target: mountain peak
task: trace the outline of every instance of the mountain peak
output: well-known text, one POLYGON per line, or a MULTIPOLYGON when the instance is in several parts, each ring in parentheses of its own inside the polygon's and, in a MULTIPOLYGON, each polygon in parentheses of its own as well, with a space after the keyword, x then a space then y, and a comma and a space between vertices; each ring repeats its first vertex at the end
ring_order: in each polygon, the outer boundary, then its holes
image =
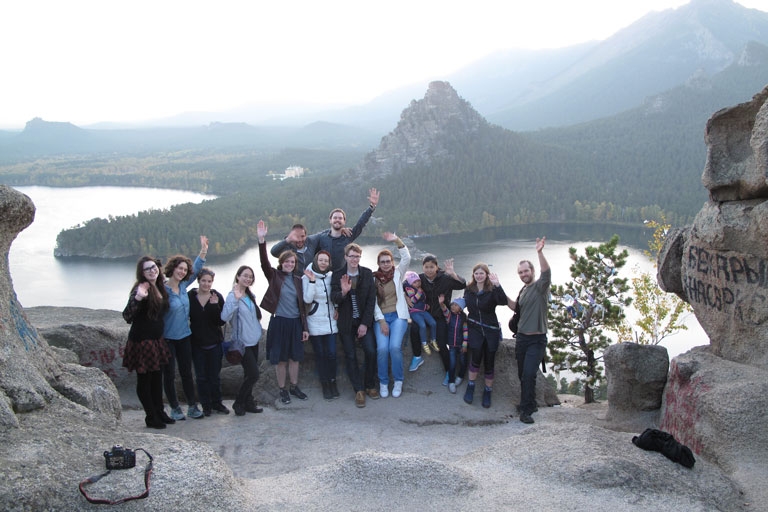
POLYGON ((429 163, 436 159, 450 155, 452 147, 451 141, 471 135, 488 124, 485 120, 466 100, 462 99, 451 85, 444 81, 435 81, 430 83, 423 99, 411 101, 410 105, 402 112, 400 120, 396 128, 383 138, 378 148, 367 155, 358 169, 358 173, 367 177, 388 175, 407 166, 429 163))

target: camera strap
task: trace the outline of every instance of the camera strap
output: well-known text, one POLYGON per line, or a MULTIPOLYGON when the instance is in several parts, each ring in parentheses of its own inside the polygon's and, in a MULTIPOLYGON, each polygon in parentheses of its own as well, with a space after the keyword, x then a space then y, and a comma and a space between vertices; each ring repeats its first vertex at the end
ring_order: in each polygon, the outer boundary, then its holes
POLYGON ((144 471, 145 491, 140 495, 123 498, 114 501, 106 499, 92 498, 85 491, 84 486, 95 483, 104 477, 110 474, 112 470, 108 470, 102 474, 89 477, 79 483, 79 490, 89 503, 114 505, 126 502, 131 500, 144 499, 149 495, 150 477, 153 467, 153 458, 150 453, 141 448, 137 448, 133 451, 141 451, 145 453, 149 460, 144 471))

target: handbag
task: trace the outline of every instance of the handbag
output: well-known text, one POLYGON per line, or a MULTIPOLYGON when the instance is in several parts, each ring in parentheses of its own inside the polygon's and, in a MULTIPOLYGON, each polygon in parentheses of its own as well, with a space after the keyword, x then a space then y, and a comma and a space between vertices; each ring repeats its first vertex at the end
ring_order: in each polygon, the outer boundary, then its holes
POLYGON ((513 334, 513 337, 516 337, 518 330, 518 326, 520 318, 520 307, 519 300, 522 292, 522 288, 515 302, 515 306, 513 315, 508 324, 510 330, 513 334))
POLYGON ((235 314, 232 320, 227 323, 230 339, 224 342, 225 357, 230 364, 237 365, 241 363, 245 351, 245 347, 240 335, 239 329, 238 312, 236 309, 235 314), (232 328, 233 323, 237 325, 237 329, 232 328))

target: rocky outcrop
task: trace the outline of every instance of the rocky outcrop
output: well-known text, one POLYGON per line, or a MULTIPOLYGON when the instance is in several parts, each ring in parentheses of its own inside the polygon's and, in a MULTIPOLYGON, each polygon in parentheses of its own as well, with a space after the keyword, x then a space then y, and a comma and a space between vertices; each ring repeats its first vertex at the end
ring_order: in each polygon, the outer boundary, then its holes
POLYGON ((641 345, 633 343, 618 343, 605 349, 604 359, 608 388, 608 400, 609 406, 606 418, 609 422, 622 426, 628 430, 641 432, 646 428, 658 426, 660 410, 669 367, 669 356, 666 348, 658 345, 641 345))
POLYGON ((665 459, 660 453, 642 451, 631 444, 632 435, 580 424, 535 425, 519 435, 490 439, 486 447, 473 450, 449 461, 428 457, 372 451, 357 453, 325 464, 248 482, 249 491, 260 496, 263 510, 307 509, 314 510, 355 510, 361 502, 367 510, 454 510, 458 509, 606 511, 615 510, 645 510, 664 511, 687 510, 745 510, 739 489, 713 464, 701 460, 692 471, 665 459))
POLYGON ((696 453, 716 462, 729 472, 746 489, 755 503, 766 503, 768 492, 765 488, 765 483, 768 479, 768 439, 765 435, 768 429, 765 412, 768 408, 768 371, 749 365, 732 362, 713 355, 707 347, 697 347, 674 359, 671 364, 669 381, 664 393, 661 429, 672 433, 678 441, 688 446, 696 453))
MULTIPOLYGON (((244 510, 253 508, 253 504, 243 494, 239 483, 220 458, 202 443, 184 441, 164 436, 132 433, 124 430, 120 422, 121 408, 116 388, 103 371, 71 363, 72 353, 64 349, 53 350, 30 322, 14 292, 8 269, 8 251, 17 234, 32 222, 35 209, 31 199, 11 188, 0 185, 0 465, 3 477, 0 481, 0 501, 4 510, 82 510, 87 504, 77 491, 77 484, 84 478, 104 471, 103 451, 118 443, 130 448, 143 447, 155 456, 151 496, 135 508, 162 509, 172 503, 174 508, 198 508, 202 503, 224 510, 244 510)), ((97 496, 115 499, 141 492, 143 463, 139 454, 138 468, 124 473, 116 472, 98 482, 90 491, 97 496)))
POLYGON ((437 159, 451 155, 453 141, 465 138, 479 131, 487 122, 469 103, 461 98, 448 82, 435 81, 429 84, 425 97, 420 100, 414 100, 403 112, 396 128, 383 138, 378 148, 367 155, 357 171, 358 175, 365 175, 367 180, 373 177, 382 177, 409 166, 427 164, 437 159))
POLYGON ((711 196, 697 215, 691 227, 670 234, 659 259, 659 281, 663 289, 674 292, 689 302, 710 340, 709 347, 698 347, 672 360, 662 408, 662 427, 696 452, 718 462, 732 474, 755 503, 765 503, 768 499, 764 483, 768 478, 768 444, 764 441, 768 423, 765 419, 768 373, 768 221, 768 90, 767 86, 749 102, 719 111, 708 121, 706 130, 707 160, 702 179, 711 196))

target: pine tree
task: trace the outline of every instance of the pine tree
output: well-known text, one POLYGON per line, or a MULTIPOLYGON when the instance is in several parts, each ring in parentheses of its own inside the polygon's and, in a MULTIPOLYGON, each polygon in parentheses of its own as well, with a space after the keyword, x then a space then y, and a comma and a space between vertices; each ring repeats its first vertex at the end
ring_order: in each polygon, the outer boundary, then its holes
POLYGON ((614 235, 610 241, 597 247, 589 246, 585 248, 585 254, 578 257, 576 248, 569 248, 570 257, 574 262, 570 268, 572 280, 565 284, 552 287, 553 302, 556 306, 549 310, 549 324, 552 335, 548 345, 554 372, 566 369, 583 376, 585 403, 594 403, 594 389, 603 378, 602 351, 612 343, 606 331, 617 331, 624 318, 623 308, 631 303, 632 299, 624 296, 629 289, 626 279, 618 278, 618 272, 626 263, 628 252, 624 250, 617 254, 619 235, 614 235))

